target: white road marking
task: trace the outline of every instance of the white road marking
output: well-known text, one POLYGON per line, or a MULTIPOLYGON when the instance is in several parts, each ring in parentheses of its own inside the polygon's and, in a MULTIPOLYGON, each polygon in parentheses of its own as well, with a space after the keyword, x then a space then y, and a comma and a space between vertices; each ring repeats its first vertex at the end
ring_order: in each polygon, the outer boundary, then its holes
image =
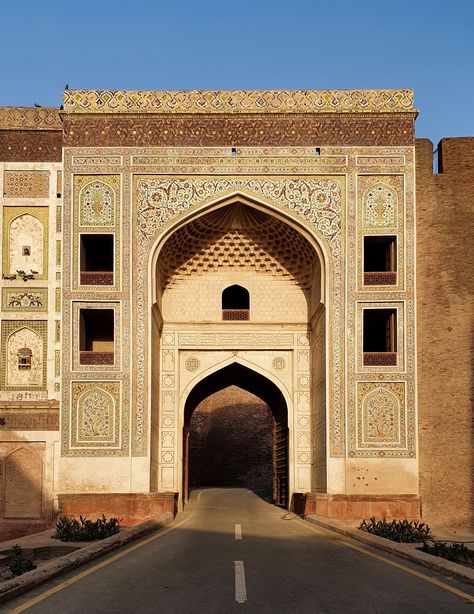
POLYGON ((242 529, 241 524, 235 524, 235 539, 238 540, 242 540, 242 529))
POLYGON ((235 577, 235 601, 238 603, 245 603, 247 600, 246 583, 245 578, 244 561, 234 561, 235 577))

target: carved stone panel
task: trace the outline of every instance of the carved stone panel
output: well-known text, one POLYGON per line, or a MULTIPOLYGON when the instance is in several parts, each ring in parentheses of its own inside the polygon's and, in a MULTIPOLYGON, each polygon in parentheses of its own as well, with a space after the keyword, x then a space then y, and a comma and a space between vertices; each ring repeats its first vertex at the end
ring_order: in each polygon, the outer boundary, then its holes
POLYGON ((388 383, 365 382, 357 384, 357 421, 356 444, 357 450, 371 452, 370 456, 390 456, 401 457, 414 456, 415 450, 415 423, 412 415, 406 412, 405 390, 406 384, 402 382, 388 383))
POLYGON ((4 185, 3 189, 5 198, 49 198, 49 181, 50 175, 49 171, 6 170, 4 173, 4 185))

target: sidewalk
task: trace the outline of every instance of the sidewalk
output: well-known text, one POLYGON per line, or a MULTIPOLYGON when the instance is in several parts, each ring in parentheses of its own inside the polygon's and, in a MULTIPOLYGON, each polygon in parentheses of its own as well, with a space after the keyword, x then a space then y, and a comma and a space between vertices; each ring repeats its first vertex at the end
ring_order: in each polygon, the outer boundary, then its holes
MULTIPOLYGON (((401 557, 426 567, 474 585, 474 569, 444 559, 418 550, 420 543, 397 543, 358 529, 353 522, 335 520, 313 515, 306 515, 305 520, 321 527, 351 538, 365 544, 401 557)), ((435 538, 445 541, 465 541, 469 548, 474 550, 474 531, 466 531, 460 532, 448 531, 444 526, 437 529, 431 528, 435 538)))

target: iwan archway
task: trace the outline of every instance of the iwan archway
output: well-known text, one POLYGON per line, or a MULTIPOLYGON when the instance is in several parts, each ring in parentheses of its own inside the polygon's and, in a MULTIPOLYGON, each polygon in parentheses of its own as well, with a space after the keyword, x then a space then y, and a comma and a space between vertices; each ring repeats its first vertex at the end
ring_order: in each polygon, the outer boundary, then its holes
POLYGON ((187 497, 187 435, 190 417, 200 398, 230 385, 236 385, 263 399, 272 410, 275 421, 274 449, 281 457, 274 467, 274 498, 286 506, 295 492, 326 491, 326 452, 326 313, 324 302, 327 294, 326 263, 317 241, 291 216, 266 204, 237 195, 208 205, 182 219, 155 245, 152 313, 150 398, 151 420, 151 490, 178 491, 181 503, 187 497))
MULTIPOLYGON (((197 434, 191 430, 191 420, 193 413, 203 400, 216 393, 232 386, 251 393, 260 399, 270 408, 273 419, 270 427, 271 433, 271 457, 270 461, 271 465, 272 497, 275 503, 286 507, 288 503, 288 460, 289 444, 288 421, 288 408, 284 396, 278 386, 265 376, 237 362, 232 363, 206 376, 196 384, 188 395, 185 403, 184 412, 183 443, 183 497, 186 501, 189 491, 189 476, 190 470, 189 463, 196 459, 190 459, 190 439, 197 434)), ((251 429, 260 427, 253 419, 247 426, 247 431, 244 436, 251 437, 251 429)), ((238 442, 243 455, 246 442, 242 440, 238 442)), ((232 429, 234 425, 230 423, 225 427, 232 429)), ((252 459, 241 459, 241 463, 247 461, 252 459)), ((239 394, 233 399, 239 401, 239 394)), ((264 446, 265 442, 261 440, 260 445, 264 446)), ((211 472, 217 468, 210 468, 211 472)))

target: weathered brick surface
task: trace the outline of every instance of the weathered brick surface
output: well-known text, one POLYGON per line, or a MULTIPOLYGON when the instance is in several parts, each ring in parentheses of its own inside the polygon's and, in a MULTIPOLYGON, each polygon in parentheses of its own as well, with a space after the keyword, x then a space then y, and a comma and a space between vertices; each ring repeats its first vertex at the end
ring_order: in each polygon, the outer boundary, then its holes
POLYGON ((18 407, 4 406, 0 405, 0 433, 3 431, 55 431, 59 430, 59 406, 46 408, 41 406, 37 408, 31 407, 18 407))
POLYGON ((22 520, 0 519, 0 540, 1 542, 43 531, 49 529, 52 525, 52 520, 22 520))
POLYGON ((428 521, 468 527, 474 523, 474 393, 473 382, 474 330, 474 138, 444 139, 440 145, 440 174, 432 174, 432 143, 427 140, 418 140, 416 145, 417 167, 417 296, 419 430, 420 448, 420 487, 423 505, 423 515, 428 521))
POLYGON ((62 132, 58 130, 0 130, 0 161, 9 162, 60 162, 62 158, 62 132))
POLYGON ((210 396, 199 404, 191 419, 190 448, 190 486, 237 486, 272 490, 272 436, 273 418, 269 407, 262 401, 253 395, 235 386, 231 386, 210 396))

